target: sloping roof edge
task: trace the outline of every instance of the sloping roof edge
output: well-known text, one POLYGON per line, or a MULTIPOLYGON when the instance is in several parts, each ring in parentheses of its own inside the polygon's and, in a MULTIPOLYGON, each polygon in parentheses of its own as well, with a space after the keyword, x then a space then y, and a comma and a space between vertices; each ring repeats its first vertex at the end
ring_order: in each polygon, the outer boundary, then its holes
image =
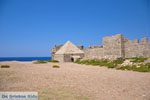
POLYGON ((85 53, 81 50, 71 42, 69 41, 65 43, 64 46, 63 46, 54 54, 78 54, 85 53))

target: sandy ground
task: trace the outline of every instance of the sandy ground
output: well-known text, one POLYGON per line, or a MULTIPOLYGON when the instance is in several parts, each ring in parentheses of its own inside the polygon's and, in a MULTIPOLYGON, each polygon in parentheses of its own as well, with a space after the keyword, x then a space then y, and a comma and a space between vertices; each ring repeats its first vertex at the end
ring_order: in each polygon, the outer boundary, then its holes
POLYGON ((10 68, 0 68, 0 91, 37 91, 39 95, 39 100, 150 100, 150 73, 145 73, 129 71, 124 71, 112 69, 109 69, 105 67, 94 66, 86 65, 82 65, 71 63, 57 63, 37 64, 33 64, 33 62, 19 62, 13 61, 11 62, 0 62, 0 65, 10 65, 10 68), (55 68, 51 67, 54 65, 58 65, 61 67, 59 68, 55 68))

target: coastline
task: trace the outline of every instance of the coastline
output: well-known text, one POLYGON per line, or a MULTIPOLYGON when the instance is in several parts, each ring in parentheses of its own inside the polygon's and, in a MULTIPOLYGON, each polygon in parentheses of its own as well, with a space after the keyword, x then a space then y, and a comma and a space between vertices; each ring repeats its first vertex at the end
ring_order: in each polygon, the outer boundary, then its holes
POLYGON ((31 62, 37 60, 42 60, 46 61, 47 60, 51 60, 51 57, 0 57, 0 62, 5 61, 16 61, 29 62, 27 61, 31 62))

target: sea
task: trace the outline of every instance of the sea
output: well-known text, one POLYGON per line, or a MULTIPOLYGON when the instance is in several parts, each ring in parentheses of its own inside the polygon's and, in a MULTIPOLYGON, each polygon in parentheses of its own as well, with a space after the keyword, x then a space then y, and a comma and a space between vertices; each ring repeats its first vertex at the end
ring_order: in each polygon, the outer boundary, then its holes
POLYGON ((51 60, 51 57, 0 57, 0 62, 5 61, 24 61, 24 62, 37 60, 41 60, 46 61, 47 60, 51 60))

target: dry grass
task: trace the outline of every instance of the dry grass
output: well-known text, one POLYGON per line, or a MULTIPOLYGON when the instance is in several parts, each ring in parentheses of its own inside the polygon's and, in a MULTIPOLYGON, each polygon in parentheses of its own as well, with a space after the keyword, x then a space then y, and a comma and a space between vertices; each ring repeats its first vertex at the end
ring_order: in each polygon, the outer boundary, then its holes
POLYGON ((5 70, 0 70, 0 76, 8 76, 13 73, 14 72, 12 72, 5 70))
POLYGON ((19 80, 20 79, 16 76, 14 71, 0 70, 0 79, 4 79, 5 81, 9 81, 11 83, 19 80))
POLYGON ((74 92, 70 90, 65 88, 66 89, 62 88, 58 88, 60 89, 47 90, 43 91, 39 96, 39 100, 89 100, 89 97, 88 97, 78 94, 72 93, 74 92))

